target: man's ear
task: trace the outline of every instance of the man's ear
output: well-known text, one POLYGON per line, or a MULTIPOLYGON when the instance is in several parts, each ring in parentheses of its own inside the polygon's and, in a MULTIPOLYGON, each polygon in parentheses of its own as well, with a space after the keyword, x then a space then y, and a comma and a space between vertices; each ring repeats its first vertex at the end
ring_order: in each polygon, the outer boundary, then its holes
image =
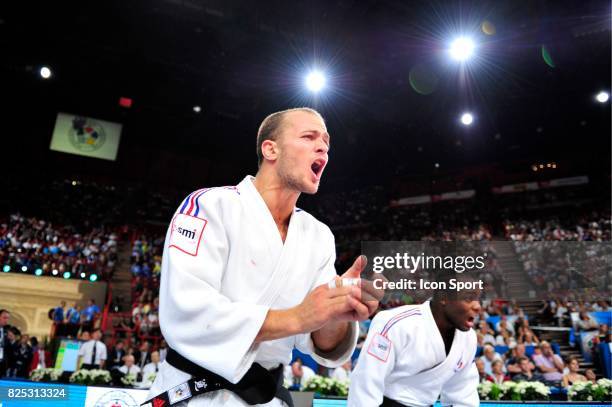
POLYGON ((275 141, 271 140, 264 140, 261 147, 264 159, 272 161, 276 161, 278 158, 278 149, 279 151, 278 145, 275 141))

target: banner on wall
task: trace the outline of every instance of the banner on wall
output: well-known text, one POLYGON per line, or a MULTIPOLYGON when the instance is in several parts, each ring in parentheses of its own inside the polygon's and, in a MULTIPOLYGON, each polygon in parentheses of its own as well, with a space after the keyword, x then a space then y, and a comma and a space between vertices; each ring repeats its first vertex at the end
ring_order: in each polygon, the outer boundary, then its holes
POLYGON ((58 113, 50 145, 50 149, 55 151, 108 160, 116 160, 121 134, 122 126, 121 124, 88 117, 64 113, 58 113))

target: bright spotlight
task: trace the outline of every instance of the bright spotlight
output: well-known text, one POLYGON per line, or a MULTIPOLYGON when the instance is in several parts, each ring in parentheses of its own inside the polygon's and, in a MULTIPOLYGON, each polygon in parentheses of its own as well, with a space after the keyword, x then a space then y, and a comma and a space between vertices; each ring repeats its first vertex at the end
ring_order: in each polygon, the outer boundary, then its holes
POLYGON ((313 92, 318 92, 324 88, 326 83, 325 75, 319 71, 310 72, 306 78, 306 85, 309 90, 313 92))
POLYGON ((80 275, 80 276, 83 280, 86 276, 86 273, 85 272, 81 272, 80 275))
POLYGON ((461 117, 461 123, 467 126, 471 125, 472 124, 474 119, 472 114, 470 113, 463 113, 461 117))
POLYGON ((52 72, 50 68, 46 66, 42 66, 44 67, 41 67, 39 72, 40 76, 44 79, 48 79, 52 76, 52 72))
POLYGON ((66 270, 63 274, 63 278, 66 279, 70 279, 71 275, 71 273, 67 271, 66 270))
POLYGON ((21 271, 23 272, 27 272, 28 268, 28 267, 24 265, 24 266, 21 267, 21 271))
POLYGON ((35 271, 35 275, 37 276, 41 276, 43 274, 43 270, 41 268, 37 268, 35 271))
POLYGON ((200 113, 202 109, 201 110, 201 106, 197 105, 196 105, 194 106, 193 107, 193 111, 196 113, 200 113))
POLYGON ((53 269, 52 271, 52 275, 57 276, 59 272, 57 269, 53 269))
POLYGON ((93 282, 97 281, 98 277, 96 274, 91 274, 93 275, 90 275, 89 279, 92 283, 93 282))
POLYGON ((596 100, 601 103, 604 103, 608 101, 609 99, 609 93, 604 91, 600 91, 596 96, 596 100))
POLYGON ((475 45, 473 41, 469 38, 465 37, 460 37, 455 40, 451 43, 450 50, 450 54, 453 59, 460 61, 465 61, 470 58, 473 54, 475 49, 475 45))
POLYGON ((4 265, 3 268, 3 272, 8 273, 6 272, 10 272, 11 268, 10 265, 6 264, 8 265, 4 265))

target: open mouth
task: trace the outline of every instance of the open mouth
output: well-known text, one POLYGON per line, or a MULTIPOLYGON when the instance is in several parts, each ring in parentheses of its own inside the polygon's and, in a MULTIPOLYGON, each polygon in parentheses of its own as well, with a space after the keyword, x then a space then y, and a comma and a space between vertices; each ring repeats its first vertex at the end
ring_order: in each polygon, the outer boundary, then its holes
POLYGON ((327 162, 323 159, 317 159, 312 163, 311 168, 311 169, 313 173, 316 178, 320 178, 320 176, 326 163, 327 162))
POLYGON ((473 328, 475 319, 474 317, 469 317, 467 320, 467 324, 466 324, 469 328, 473 328))

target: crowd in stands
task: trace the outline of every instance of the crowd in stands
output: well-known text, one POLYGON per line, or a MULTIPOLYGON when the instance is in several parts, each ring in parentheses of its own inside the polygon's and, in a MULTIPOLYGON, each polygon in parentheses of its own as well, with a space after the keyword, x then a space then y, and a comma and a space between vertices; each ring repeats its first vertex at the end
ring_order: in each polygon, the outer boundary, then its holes
POLYGON ((93 228, 81 232, 71 225, 56 225, 46 220, 33 217, 27 218, 19 214, 12 214, 6 219, 0 221, 0 263, 5 271, 13 271, 34 273, 38 270, 37 275, 64 277, 64 273, 68 272, 71 278, 87 278, 93 274, 106 279, 111 278, 117 259, 117 247, 118 237, 115 233, 104 228, 93 228))
MULTIPOLYGON (((396 207, 391 206, 383 189, 377 187, 317 196, 315 205, 308 205, 304 208, 330 226, 336 238, 338 270, 346 270, 361 251, 360 241, 393 240, 436 242, 472 241, 480 244, 479 248, 488 252, 486 286, 493 287, 498 297, 505 297, 503 275, 492 241, 495 232, 512 241, 528 276, 544 291, 568 285, 570 291, 570 278, 559 278, 570 265, 567 256, 560 256, 559 246, 551 246, 546 256, 556 256, 558 263, 550 262, 542 267, 543 251, 528 250, 531 242, 581 241, 586 242, 611 241, 609 212, 597 211, 567 219, 553 217, 529 220, 517 216, 496 225, 472 199, 396 207)), ((52 312, 54 335, 78 338, 83 344, 79 353, 85 368, 101 368, 132 375, 143 381, 155 372, 168 351, 159 326, 159 282, 162 250, 165 236, 161 233, 139 233, 131 236, 131 310, 117 314, 111 325, 112 334, 104 337, 97 324, 101 310, 91 303, 83 310, 77 303, 68 308, 64 302, 52 312)), ((595 374, 591 369, 581 372, 577 359, 563 360, 555 351, 555 345, 541 339, 531 327, 530 320, 554 320, 557 325, 571 327, 579 331, 598 331, 595 343, 612 342, 609 326, 595 322, 588 312, 610 310, 609 303, 571 300, 566 295, 544 302, 537 315, 527 315, 512 301, 485 301, 475 326, 480 351, 476 363, 482 381, 541 381, 553 386, 566 386, 580 381, 595 380, 595 374), (491 323, 489 317, 499 317, 499 322, 491 323), (572 319, 572 313, 578 312, 578 320, 572 319)), ((79 228, 66 222, 64 227, 47 221, 15 214, 0 223, 0 263, 43 269, 43 275, 52 275, 56 269, 60 277, 66 270, 74 276, 93 271, 110 276, 117 259, 117 237, 128 238, 123 229, 95 228, 90 221, 79 222, 79 228)), ((3 337, 10 349, 0 367, 0 376, 28 377, 31 370, 50 365, 48 350, 36 340, 12 327, 4 329, 0 312, 0 331, 7 331, 3 337)), ((134 210, 138 218, 153 218, 167 222, 177 202, 160 194, 147 203, 133 208, 113 207, 114 218, 122 221, 121 211, 134 210)), ((333 370, 313 371, 298 358, 285 368, 285 379, 293 386, 302 387, 310 376, 321 373, 342 380, 349 376, 352 366, 351 362, 333 370)), ((86 203, 102 189, 106 197, 116 194, 115 190, 97 186, 82 187, 79 192, 86 203)), ((403 305, 411 299, 401 296, 390 296, 381 309, 403 305)), ((589 278, 604 275, 592 259, 587 259, 593 271, 589 278)), ((63 183, 56 188, 71 190, 73 184, 63 183)), ((366 323, 360 337, 363 341, 367 330, 366 323)), ((601 252, 596 252, 594 258, 601 258, 601 252)))

